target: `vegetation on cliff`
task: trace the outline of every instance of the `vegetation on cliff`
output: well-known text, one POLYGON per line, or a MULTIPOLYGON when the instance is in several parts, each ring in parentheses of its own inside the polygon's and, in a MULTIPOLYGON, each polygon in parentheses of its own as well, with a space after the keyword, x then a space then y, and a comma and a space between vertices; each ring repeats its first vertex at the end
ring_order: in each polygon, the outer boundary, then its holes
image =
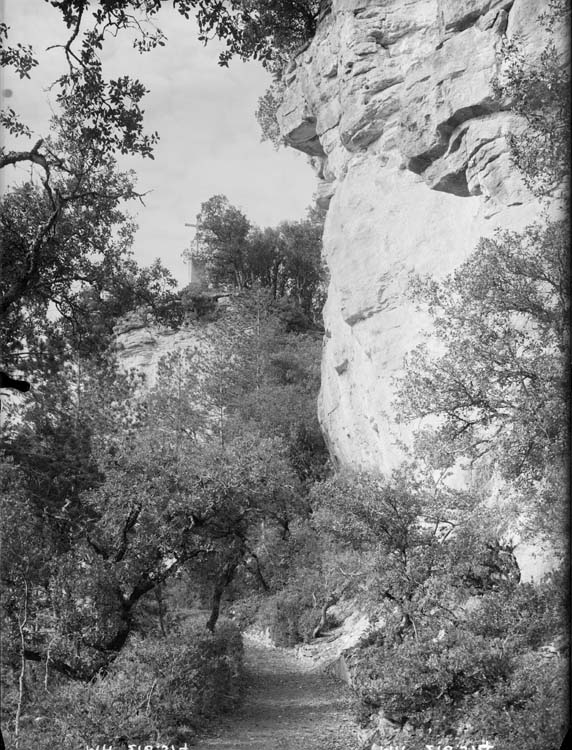
MULTIPOLYGON (((269 293, 274 301, 295 302, 296 309, 306 319, 297 322, 301 331, 313 324, 319 325, 325 296, 324 271, 321 258, 324 213, 316 208, 308 209, 306 219, 296 222, 283 222, 276 227, 259 228, 251 224, 243 212, 230 204, 226 196, 217 195, 202 204, 196 223, 197 231, 194 247, 186 252, 188 259, 196 261, 202 265, 205 277, 204 282, 219 288, 227 286, 243 290, 258 286, 269 293)), ((293 319, 291 325, 296 325, 293 319)))
POLYGON ((493 471, 505 481, 503 493, 507 511, 509 498, 513 499, 517 516, 523 521, 527 536, 548 536, 553 544, 561 547, 564 539, 569 400, 567 369, 569 361, 569 311, 568 222, 563 220, 531 225, 523 233, 500 232, 494 237, 481 240, 475 252, 452 276, 440 282, 417 280, 412 287, 411 294, 428 305, 434 317, 435 331, 444 353, 438 356, 424 344, 412 352, 407 361, 407 375, 401 387, 399 406, 402 420, 437 417, 437 426, 427 426, 416 433, 415 456, 425 458, 430 466, 441 471, 462 463, 485 476, 493 471))
MULTIPOLYGON (((409 355, 395 406, 402 420, 418 424, 408 484, 399 476, 377 486, 371 477, 342 480, 319 510, 326 531, 346 547, 361 550, 369 566, 362 569, 364 591, 382 587, 365 601, 385 603, 376 613, 381 621, 348 658, 366 719, 377 711, 388 723, 373 725, 372 739, 397 736, 405 748, 423 747, 429 734, 438 745, 487 738, 495 748, 559 748, 568 725, 567 680, 569 582, 568 577, 569 345, 570 327, 569 221, 546 213, 542 220, 520 232, 504 231, 482 240, 467 261, 445 280, 413 279, 411 297, 428 308, 434 324, 433 337, 409 355), (545 545, 560 558, 561 568, 541 582, 522 584, 512 553, 511 532, 545 545), (446 489, 448 475, 462 467, 474 478, 465 494, 446 489), (496 511, 489 500, 496 483, 498 495, 496 511)), ((529 127, 509 140, 513 160, 538 198, 568 197, 569 161, 569 73, 550 44, 536 67, 528 66, 515 45, 508 48, 503 78, 496 81, 497 95, 525 117, 529 127)), ((553 3, 552 12, 569 12, 569 3, 553 3)))
MULTIPOLYGON (((130 739, 187 741, 209 716, 236 704, 242 664, 238 626, 261 623, 284 645, 315 638, 332 626, 348 601, 370 613, 374 625, 348 659, 364 722, 380 712, 408 750, 426 747, 428 737, 457 743, 489 737, 497 750, 558 748, 565 725, 565 579, 558 571, 541 584, 522 584, 501 516, 486 506, 479 487, 456 492, 443 479, 459 461, 483 462, 507 482, 504 488, 548 537, 559 536, 567 453, 569 278, 564 254, 566 223, 553 221, 485 240, 445 286, 428 280, 417 285, 434 311, 440 355, 423 348, 413 353, 399 402, 403 418, 436 417, 433 429, 419 434, 413 462, 389 478, 332 470, 314 410, 319 383, 319 312, 323 301, 317 217, 263 232, 221 195, 208 200, 201 210, 199 239, 210 282, 231 287, 232 303, 194 321, 197 347, 163 360, 155 387, 143 393, 136 376, 120 375, 108 346, 113 325, 120 314, 144 302, 174 317, 169 275, 160 266, 138 269, 129 253, 132 228, 122 202, 137 197, 131 177, 116 172, 115 152, 151 155, 155 137, 143 133, 141 85, 127 78, 104 82, 96 53, 107 34, 133 27, 137 10, 154 16, 162 2, 95 3, 92 25, 74 48, 87 18, 87 2, 54 2, 70 31, 67 75, 60 80, 62 117, 54 121, 53 140, 39 141, 28 151, 2 153, 2 167, 26 161, 39 167, 41 179, 8 191, 0 207, 5 246, 2 294, 3 349, 9 365, 24 364, 34 389, 11 411, 6 408, 0 465, 2 488, 2 722, 14 744, 22 750, 43 744, 96 743, 128 734, 130 739)), ((313 34, 319 3, 178 1, 182 16, 197 10, 202 34, 213 32, 229 42, 223 63, 233 54, 266 60, 313 34)), ((516 140, 513 154, 539 192, 562 176, 562 152, 544 149, 531 166, 516 140)), ((30 49, 4 47, 2 60, 27 76, 34 63, 30 49)), ((503 85, 521 91, 549 79, 548 73, 521 76, 517 65, 503 85)), ((533 103, 532 126, 549 136, 556 131, 539 121, 545 97, 521 99, 533 103)), ((2 123, 14 133, 26 134, 15 112, 6 111, 2 123)), ((160 33, 143 34, 138 43, 145 49, 163 42, 160 33)))

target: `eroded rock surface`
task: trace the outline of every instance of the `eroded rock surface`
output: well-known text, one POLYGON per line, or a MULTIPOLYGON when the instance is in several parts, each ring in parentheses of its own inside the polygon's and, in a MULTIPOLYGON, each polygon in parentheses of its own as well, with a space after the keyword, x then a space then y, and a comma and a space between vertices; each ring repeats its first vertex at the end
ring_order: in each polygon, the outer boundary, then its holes
POLYGON ((408 433, 396 425, 393 410, 394 378, 402 372, 403 355, 420 342, 429 322, 406 297, 408 278, 411 271, 443 276, 459 265, 474 248, 479 237, 492 233, 496 227, 520 228, 532 221, 539 210, 510 161, 506 136, 522 127, 522 122, 494 99, 490 80, 499 72, 501 40, 518 35, 529 57, 539 56, 548 37, 537 17, 548 8, 548 0, 333 0, 330 12, 324 15, 312 43, 299 53, 286 72, 287 92, 278 114, 282 132, 292 146, 310 154, 319 180, 318 201, 329 208, 324 235, 325 257, 330 274, 319 415, 333 453, 340 463, 390 471, 403 457, 398 441, 408 439, 408 433))
POLYGON ((158 366, 162 358, 180 352, 199 350, 205 351, 205 330, 209 324, 201 324, 200 328, 190 323, 178 330, 171 329, 155 324, 150 316, 146 315, 145 311, 140 310, 125 317, 115 329, 114 347, 120 367, 125 372, 133 371, 144 377, 144 386, 147 390, 156 384, 158 366))

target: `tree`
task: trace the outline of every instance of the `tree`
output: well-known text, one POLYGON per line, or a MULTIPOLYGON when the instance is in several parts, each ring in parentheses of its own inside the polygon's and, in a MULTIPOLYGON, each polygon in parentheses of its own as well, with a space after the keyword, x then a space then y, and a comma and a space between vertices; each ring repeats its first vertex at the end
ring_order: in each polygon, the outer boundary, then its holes
POLYGON ((162 450, 170 449, 178 460, 182 460, 188 447, 196 443, 208 430, 209 418, 208 405, 201 395, 203 367, 201 360, 209 353, 202 346, 197 348, 169 353, 159 361, 157 373, 157 382, 145 398, 145 407, 148 419, 153 428, 156 444, 162 450))
POLYGON ((283 255, 283 242, 279 229, 267 227, 263 229, 252 227, 248 238, 247 262, 252 282, 258 282, 263 289, 269 289, 274 299, 284 295, 285 291, 283 277, 284 260, 283 255))
POLYGON ((213 33, 226 43, 226 50, 220 54, 220 64, 225 65, 236 54, 242 59, 253 59, 260 60, 264 66, 279 75, 288 59, 296 48, 313 38, 315 33, 321 8, 327 4, 320 0, 232 0, 223 8, 216 8, 211 11, 201 8, 197 16, 201 33, 200 39, 207 41, 209 35, 213 33))
POLYGON ((510 134, 509 140, 513 161, 523 174, 528 187, 538 195, 545 195, 561 185, 570 173, 570 73, 565 50, 559 49, 554 36, 555 26, 566 23, 570 15, 570 0, 550 0, 547 11, 539 18, 552 37, 535 62, 531 63, 523 52, 519 38, 503 42, 501 73, 493 81, 494 94, 500 102, 522 117, 525 124, 523 131, 510 134))
POLYGON ((516 726, 527 725, 522 740, 532 750, 544 730, 547 746, 557 749, 564 733, 566 707, 565 660, 556 658, 550 665, 539 655, 538 647, 553 642, 565 632, 565 597, 559 576, 540 585, 520 584, 520 574, 510 546, 499 542, 489 510, 484 515, 478 508, 478 498, 466 492, 451 491, 444 483, 412 472, 413 467, 405 467, 388 479, 371 474, 343 472, 315 487, 313 522, 326 547, 332 552, 339 576, 351 582, 354 597, 372 614, 375 624, 365 632, 358 646, 344 655, 364 720, 378 711, 396 733, 407 724, 409 730, 402 740, 417 748, 418 738, 427 736, 427 727, 443 738, 455 737, 470 745, 485 725, 503 749, 511 746, 516 726), (540 662, 548 672, 546 680, 537 678, 540 662))
POLYGON ((256 286, 231 299, 229 306, 219 315, 217 320, 206 325, 202 333, 198 330, 201 354, 196 360, 197 387, 195 403, 203 405, 211 432, 223 443, 235 434, 251 428, 264 435, 281 438, 287 444, 291 463, 303 484, 308 485, 326 472, 328 455, 317 419, 316 404, 320 380, 320 334, 304 326, 301 331, 293 327, 294 314, 290 308, 274 300, 270 290, 256 286))
MULTIPOLYGON (((50 3, 60 14, 70 36, 61 47, 68 71, 57 79, 57 103, 73 121, 80 142, 92 142, 100 153, 134 153, 150 158, 158 135, 144 133, 141 102, 146 92, 144 84, 125 75, 113 80, 105 80, 100 54, 107 38, 129 30, 135 33, 134 46, 142 53, 165 44, 165 37, 153 22, 164 4, 164 0, 120 0, 112 3, 102 0, 90 5, 89 0, 58 0, 50 3)), ((215 36, 226 43, 226 49, 220 54, 220 65, 226 65, 235 54, 245 59, 259 59, 267 66, 271 64, 280 67, 286 55, 296 46, 314 36, 321 4, 319 0, 228 0, 174 0, 173 5, 186 20, 194 12, 199 28, 199 39, 206 43, 215 36)), ((0 64, 14 68, 20 77, 29 77, 38 62, 30 45, 9 46, 8 42, 8 26, 0 24, 0 64)), ((25 161, 39 164, 50 155, 50 150, 43 148, 43 141, 38 141, 31 151, 1 152, 0 167, 25 161)), ((1 112, 1 124, 14 135, 30 135, 30 130, 14 110, 8 109, 1 112)))
POLYGON ((3 350, 6 357, 36 346, 37 337, 56 334, 64 326, 77 347, 94 346, 101 350, 108 344, 115 317, 144 302, 158 305, 169 298, 168 290, 175 284, 169 273, 158 262, 149 270, 141 270, 133 260, 130 250, 135 226, 123 210, 124 201, 135 198, 133 175, 118 172, 113 158, 95 153, 92 145, 70 140, 73 134, 64 132, 47 144, 53 151, 51 156, 40 159, 44 177, 42 186, 31 180, 6 192, 0 203, 0 223, 3 239, 0 284, 0 314, 3 350))
POLYGON ((494 547, 495 522, 491 519, 488 530, 481 527, 477 535, 472 515, 475 498, 468 493, 452 491, 442 483, 417 478, 409 466, 384 479, 373 474, 344 471, 314 486, 311 493, 313 520, 320 534, 327 535, 341 552, 352 552, 359 560, 358 569, 351 574, 360 580, 361 595, 365 606, 378 617, 382 614, 392 613, 386 632, 401 641, 409 631, 419 630, 430 622, 435 606, 452 611, 467 593, 463 584, 472 577, 486 587, 486 573, 479 577, 476 572, 487 553, 487 543, 494 547), (452 577, 450 555, 457 557, 455 573, 452 577), (460 591, 450 587, 455 582, 460 591))
MULTIPOLYGON (((3 518, 8 525, 3 528, 3 540, 13 535, 16 529, 27 529, 26 578, 29 595, 29 611, 25 659, 46 663, 46 670, 53 668, 69 676, 83 676, 102 666, 98 648, 113 640, 113 618, 106 623, 106 613, 112 612, 109 590, 104 585, 107 573, 104 566, 89 569, 87 536, 97 517, 92 506, 83 500, 83 494, 99 487, 105 477, 95 455, 98 441, 112 455, 138 421, 137 411, 127 397, 131 387, 129 378, 113 377, 99 366, 90 369, 85 363, 80 373, 73 373, 73 366, 56 366, 54 375, 34 385, 35 397, 4 432, 2 444, 3 518), (98 596, 102 609, 97 609, 98 596)), ((2 548, 2 576, 8 602, 18 595, 18 585, 22 580, 18 558, 2 548)), ((14 625, 13 611, 8 606, 6 624, 10 633, 14 625)), ((8 659, 14 648, 7 648, 8 659)))
POLYGON ((323 286, 323 271, 321 259, 323 224, 323 218, 309 211, 307 219, 297 222, 284 222, 278 227, 283 243, 284 270, 283 274, 285 279, 284 286, 288 294, 295 299, 303 313, 311 320, 320 320, 323 305, 325 297, 323 286))
POLYGON ((403 420, 438 417, 437 426, 423 428, 416 437, 416 454, 427 456, 434 467, 450 467, 460 458, 468 459, 472 465, 488 465, 509 481, 524 506, 535 508, 534 517, 545 532, 559 533, 560 495, 564 488, 567 453, 567 418, 569 403, 567 364, 569 353, 569 315, 568 230, 566 220, 528 227, 525 233, 504 232, 480 241, 476 251, 455 273, 442 282, 416 281, 411 293, 426 303, 433 315, 436 336, 444 353, 438 356, 424 344, 412 352, 406 360, 406 374, 400 385, 397 407, 403 420))
MULTIPOLYGON (((107 21, 113 25, 114 11, 96 13, 96 25, 101 24, 100 33, 86 31, 80 55, 72 48, 80 32, 86 3, 54 3, 62 12, 71 35, 64 49, 70 72, 58 80, 59 91, 57 99, 60 110, 51 121, 52 136, 39 139, 31 148, 9 151, 0 148, 0 170, 24 162, 31 166, 31 178, 27 183, 11 190, 1 203, 4 244, 0 314, 6 326, 13 329, 13 343, 30 334, 30 323, 40 321, 50 302, 60 309, 60 314, 71 316, 78 297, 76 285, 96 284, 99 270, 107 275, 128 246, 133 229, 120 208, 122 202, 136 197, 132 175, 117 173, 113 153, 150 153, 150 140, 142 132, 142 115, 137 105, 145 89, 127 79, 105 83, 96 51, 100 49, 107 21), (23 332, 15 324, 29 328, 23 332)), ((36 64, 31 47, 6 47, 8 28, 2 23, 0 30, 2 64, 14 67, 21 77, 28 77, 36 64)), ((15 136, 30 137, 30 131, 13 110, 1 112, 2 125, 15 136)), ((120 28, 124 25, 119 18, 115 18, 120 28)))
POLYGON ((278 227, 261 229, 253 226, 242 212, 230 204, 226 196, 214 196, 204 203, 197 218, 199 251, 194 252, 192 256, 205 262, 208 281, 214 285, 232 285, 236 290, 253 289, 258 285, 270 291, 274 300, 282 299, 291 302, 298 312, 298 322, 292 321, 292 326, 304 329, 321 325, 321 312, 325 298, 323 269, 321 255, 324 215, 310 208, 306 218, 297 222, 282 222, 278 227))
POLYGON ((37 554, 22 573, 11 558, 3 558, 11 655, 15 650, 22 586, 27 590, 28 623, 24 657, 72 677, 88 678, 116 657, 139 625, 141 608, 146 598, 178 573, 186 570, 197 589, 209 589, 211 613, 207 627, 215 628, 224 594, 240 571, 256 585, 266 585, 259 547, 271 529, 287 530, 293 519, 306 512, 300 473, 279 430, 261 433, 253 422, 241 423, 241 402, 247 392, 262 389, 270 363, 265 342, 278 323, 266 320, 268 313, 256 299, 244 302, 233 324, 228 318, 218 332, 211 326, 203 348, 170 357, 159 365, 157 384, 147 396, 138 396, 133 381, 87 361, 62 367, 56 362, 54 377, 38 383, 35 400, 21 419, 8 426, 4 470, 5 519, 31 534, 37 554), (213 355, 208 368, 200 361, 213 355))
POLYGON ((304 491, 308 491, 314 482, 324 478, 329 470, 329 456, 317 418, 316 402, 320 385, 320 363, 321 341, 319 336, 308 333, 288 333, 289 318, 281 328, 275 328, 275 334, 262 351, 265 352, 263 375, 258 388, 246 390, 236 407, 236 419, 243 423, 254 423, 262 433, 281 437, 287 443, 290 462, 302 483, 304 491))
POLYGON ((214 285, 232 284, 240 290, 244 288, 249 281, 246 259, 247 251, 247 239, 251 224, 242 212, 230 204, 226 196, 216 195, 201 205, 201 212, 197 215, 198 237, 200 256, 207 264, 209 278, 214 285))

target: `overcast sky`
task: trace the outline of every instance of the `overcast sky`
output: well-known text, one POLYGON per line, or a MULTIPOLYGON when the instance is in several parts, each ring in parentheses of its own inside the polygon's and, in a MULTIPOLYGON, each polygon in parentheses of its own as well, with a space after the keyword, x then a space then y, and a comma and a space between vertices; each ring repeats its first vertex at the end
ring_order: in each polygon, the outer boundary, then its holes
MULTIPOLYGON (((147 131, 158 131, 161 139, 155 150, 155 160, 132 159, 121 163, 122 167, 136 169, 139 191, 151 191, 145 199, 145 207, 133 208, 139 227, 134 246, 136 257, 144 266, 158 256, 182 284, 186 283, 186 269, 180 254, 188 244, 194 230, 185 227, 185 222, 194 222, 201 204, 215 194, 224 194, 256 224, 269 227, 287 219, 300 219, 310 203, 317 182, 305 156, 290 149, 275 150, 271 144, 260 141, 260 131, 254 115, 258 99, 270 84, 270 77, 259 64, 232 61, 227 69, 217 66, 218 53, 215 44, 205 47, 197 42, 195 24, 184 19, 168 7, 159 16, 157 23, 168 37, 167 45, 142 55, 132 49, 127 38, 120 38, 109 47, 104 58, 106 75, 129 74, 140 79, 150 91, 143 102, 147 131)), ((66 31, 59 14, 44 0, 0 0, 2 18, 11 28, 12 42, 31 43, 41 62, 28 82, 5 74, 1 83, 4 93, 3 106, 11 106, 31 125, 38 136, 45 134, 50 112, 48 85, 63 68, 61 50, 45 51, 48 46, 65 41, 66 31)), ((28 167, 16 167, 24 177, 28 167)))

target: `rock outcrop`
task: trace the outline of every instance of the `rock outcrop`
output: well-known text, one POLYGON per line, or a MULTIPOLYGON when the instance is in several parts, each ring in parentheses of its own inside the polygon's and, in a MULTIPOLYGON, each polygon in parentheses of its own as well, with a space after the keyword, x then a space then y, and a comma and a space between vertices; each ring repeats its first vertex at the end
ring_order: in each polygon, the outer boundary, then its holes
POLYGON ((429 322, 405 296, 411 271, 443 277, 470 255, 479 237, 491 234, 496 227, 519 228, 531 222, 538 209, 510 161, 506 136, 523 126, 516 116, 502 108, 493 95, 491 80, 499 70, 501 40, 518 36, 528 55, 540 55, 547 35, 537 16, 549 6, 546 0, 332 0, 330 11, 322 16, 315 38, 293 61, 285 73, 286 93, 278 117, 283 134, 291 146, 309 154, 319 179, 318 202, 328 209, 323 246, 330 277, 325 316, 326 329, 319 414, 333 454, 340 462, 389 472, 403 457, 398 443, 409 436, 393 421, 394 378, 402 372, 403 355, 419 343, 429 322))
MULTIPOLYGON (((394 422, 395 378, 403 373, 403 356, 421 341, 431 322, 406 296, 410 272, 443 277, 464 262, 482 236, 490 235, 498 227, 519 229, 532 222, 539 209, 510 160, 507 137, 524 125, 494 98, 491 82, 500 69, 502 40, 517 37, 530 59, 539 56, 548 38, 538 15, 548 9, 548 0, 333 0, 311 43, 296 56, 285 73, 286 91, 278 116, 282 133, 291 146, 309 154, 319 180, 318 203, 328 209, 324 237, 324 253, 330 277, 325 316, 326 327, 319 414, 333 456, 341 464, 390 472, 404 458, 400 444, 410 438, 410 431, 394 422)), ((555 38, 567 39, 566 29, 555 29, 555 38)))
MULTIPOLYGON (((144 389, 152 388, 156 382, 158 366, 162 358, 177 352, 184 352, 188 350, 203 349, 205 337, 197 333, 197 329, 191 322, 176 330, 156 324, 151 316, 146 314, 145 310, 139 310, 128 315, 116 326, 115 331, 114 347, 119 365, 124 372, 132 371, 144 376, 144 389)), ((200 327, 204 331, 204 324, 200 327)))

